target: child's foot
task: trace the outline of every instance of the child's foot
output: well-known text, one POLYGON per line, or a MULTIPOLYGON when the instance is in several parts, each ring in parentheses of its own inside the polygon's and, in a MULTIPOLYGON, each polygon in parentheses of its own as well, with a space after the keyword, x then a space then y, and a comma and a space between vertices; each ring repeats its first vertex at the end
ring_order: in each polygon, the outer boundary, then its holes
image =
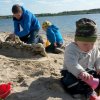
POLYGON ((95 95, 91 95, 90 98, 90 100, 100 100, 100 96, 95 95))
POLYGON ((55 48, 54 53, 59 54, 60 53, 64 53, 64 50, 60 48, 55 48))

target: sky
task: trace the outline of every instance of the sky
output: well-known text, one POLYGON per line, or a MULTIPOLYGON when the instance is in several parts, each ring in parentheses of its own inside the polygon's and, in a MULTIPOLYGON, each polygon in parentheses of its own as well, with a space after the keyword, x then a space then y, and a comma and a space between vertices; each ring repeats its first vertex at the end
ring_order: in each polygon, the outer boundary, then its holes
POLYGON ((17 4, 19 4, 23 6, 27 9, 31 11, 31 12, 35 14, 46 13, 56 13, 66 11, 70 11, 81 10, 85 10, 97 8, 100 8, 100 0, 0 0, 0 16, 3 15, 11 15, 12 13, 11 11, 12 5, 17 4))

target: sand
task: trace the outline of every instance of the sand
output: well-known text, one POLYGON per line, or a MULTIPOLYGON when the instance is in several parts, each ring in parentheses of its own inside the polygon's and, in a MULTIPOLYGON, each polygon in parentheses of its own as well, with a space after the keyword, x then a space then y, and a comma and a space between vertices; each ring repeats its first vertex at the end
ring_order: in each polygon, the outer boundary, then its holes
MULTIPOLYGON (((12 91, 10 95, 8 96, 7 100, 83 100, 83 98, 76 99, 72 98, 72 96, 65 92, 61 86, 60 81, 61 76, 60 73, 61 68, 62 70, 63 64, 64 54, 54 54, 50 53, 46 54, 49 56, 45 57, 44 57, 40 55, 36 55, 34 56, 28 52, 24 51, 25 50, 18 52, 18 50, 16 49, 14 49, 10 47, 11 48, 5 49, 7 50, 0 48, 0 83, 6 83, 10 82, 13 84, 12 87, 12 91)), ((73 37, 71 36, 66 36, 66 35, 64 36, 65 44, 71 43, 69 42, 73 41, 73 37)), ((0 33, 0 39, 3 41, 5 41, 6 36, 10 33, 0 33)))

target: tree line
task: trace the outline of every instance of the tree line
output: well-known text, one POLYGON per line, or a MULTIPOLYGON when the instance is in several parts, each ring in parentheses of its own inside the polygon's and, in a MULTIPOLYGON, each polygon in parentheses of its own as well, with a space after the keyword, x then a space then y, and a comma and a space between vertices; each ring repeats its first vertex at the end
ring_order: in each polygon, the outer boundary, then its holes
MULTIPOLYGON (((73 11, 67 11, 56 13, 49 13, 35 14, 37 17, 52 16, 56 16, 67 15, 72 15, 85 14, 95 14, 100 13, 100 8, 96 9, 85 10, 73 11)), ((2 19, 7 18, 12 18, 12 15, 9 15, 5 16, 0 16, 0 18, 4 18, 2 19)))

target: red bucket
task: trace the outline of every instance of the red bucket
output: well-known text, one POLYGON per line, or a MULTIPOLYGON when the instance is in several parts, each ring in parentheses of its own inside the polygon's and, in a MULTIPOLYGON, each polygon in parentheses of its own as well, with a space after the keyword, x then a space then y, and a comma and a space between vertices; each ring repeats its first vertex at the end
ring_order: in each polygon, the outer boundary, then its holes
POLYGON ((11 83, 6 83, 8 84, 1 84, 0 87, 0 99, 4 99, 10 94, 11 90, 11 83))

